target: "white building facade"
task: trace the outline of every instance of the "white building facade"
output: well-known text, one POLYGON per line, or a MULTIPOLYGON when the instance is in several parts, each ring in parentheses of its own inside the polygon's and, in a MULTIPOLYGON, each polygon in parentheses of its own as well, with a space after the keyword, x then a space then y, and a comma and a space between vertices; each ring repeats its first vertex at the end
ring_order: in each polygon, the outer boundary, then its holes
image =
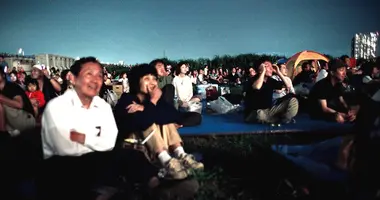
POLYGON ((375 58, 377 55, 377 45, 379 36, 379 32, 371 32, 369 33, 361 33, 355 34, 354 38, 352 40, 352 57, 356 58, 356 59, 360 58, 367 59, 375 58))
POLYGON ((12 71, 14 69, 18 70, 21 68, 23 68, 26 73, 30 73, 32 67, 35 63, 34 56, 25 56, 13 55, 4 58, 5 62, 9 63, 8 64, 8 72, 12 71))
POLYGON ((75 59, 73 58, 59 55, 49 54, 37 54, 39 55, 35 55, 35 63, 38 64, 43 64, 48 67, 50 68, 54 67, 54 68, 62 71, 63 70, 68 69, 72 66, 75 61, 75 59))

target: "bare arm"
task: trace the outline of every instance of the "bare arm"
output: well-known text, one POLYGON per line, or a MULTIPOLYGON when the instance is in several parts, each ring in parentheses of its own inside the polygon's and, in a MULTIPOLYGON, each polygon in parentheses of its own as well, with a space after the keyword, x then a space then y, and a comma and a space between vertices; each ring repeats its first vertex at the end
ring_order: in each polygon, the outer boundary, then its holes
POLYGON ((287 81, 285 77, 281 72, 278 66, 276 65, 274 65, 275 69, 277 74, 285 84, 286 88, 290 89, 292 86, 292 84, 287 81))
POLYGON ((336 110, 332 109, 327 106, 327 101, 324 99, 319 99, 319 103, 321 107, 323 112, 326 113, 328 113, 333 114, 337 112, 336 110))
POLYGON ((12 99, 10 99, 2 95, 0 95, 0 103, 10 107, 18 109, 22 109, 23 107, 23 102, 21 96, 16 96, 12 99))
POLYGON ((261 89, 262 86, 264 81, 265 75, 266 70, 265 65, 261 64, 260 69, 261 72, 258 79, 254 81, 252 85, 253 89, 256 89, 257 90, 261 89))
POLYGON ((348 111, 349 108, 347 104, 342 96, 341 97, 340 95, 339 100, 348 111))
POLYGON ((57 80, 50 78, 52 79, 49 79, 51 84, 52 84, 53 87, 56 92, 60 92, 61 90, 61 85, 57 82, 59 81, 55 81, 57 80))

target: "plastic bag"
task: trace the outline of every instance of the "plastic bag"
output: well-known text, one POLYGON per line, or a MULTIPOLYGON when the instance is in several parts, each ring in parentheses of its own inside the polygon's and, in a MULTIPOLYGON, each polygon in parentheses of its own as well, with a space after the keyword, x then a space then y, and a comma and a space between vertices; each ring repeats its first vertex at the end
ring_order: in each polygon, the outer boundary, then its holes
POLYGON ((196 112, 200 114, 202 113, 202 107, 203 107, 201 102, 197 102, 192 101, 188 102, 188 112, 196 112))
POLYGON ((220 114, 224 114, 229 112, 235 109, 235 106, 232 104, 226 99, 222 96, 220 96, 217 100, 213 101, 212 100, 209 104, 209 107, 216 112, 220 114))

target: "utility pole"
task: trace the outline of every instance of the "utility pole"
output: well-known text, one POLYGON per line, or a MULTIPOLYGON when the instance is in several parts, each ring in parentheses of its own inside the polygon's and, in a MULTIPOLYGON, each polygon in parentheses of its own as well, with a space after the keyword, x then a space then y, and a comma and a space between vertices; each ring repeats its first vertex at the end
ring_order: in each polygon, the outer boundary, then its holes
POLYGON ((166 58, 166 50, 164 50, 163 53, 163 57, 166 58))

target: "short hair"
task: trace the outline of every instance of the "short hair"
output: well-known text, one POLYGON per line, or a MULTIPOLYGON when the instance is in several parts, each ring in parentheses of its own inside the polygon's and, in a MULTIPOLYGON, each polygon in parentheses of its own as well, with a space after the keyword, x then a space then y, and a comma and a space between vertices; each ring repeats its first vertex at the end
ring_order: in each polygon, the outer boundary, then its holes
POLYGON ((380 68, 380 66, 376 66, 376 63, 374 62, 369 61, 365 63, 361 66, 361 70, 362 69, 364 75, 371 75, 374 68, 380 68))
POLYGON ((156 59, 152 61, 148 64, 154 67, 158 64, 160 63, 164 65, 165 69, 166 67, 166 62, 165 64, 164 60, 160 59, 156 59))
POLYGON ((94 57, 83 57, 78 60, 77 59, 71 67, 70 66, 70 71, 73 75, 77 77, 82 69, 83 65, 87 63, 95 63, 99 65, 102 69, 102 66, 100 62, 94 57))
POLYGON ((182 61, 178 63, 175 70, 176 75, 179 75, 181 72, 181 66, 183 65, 187 65, 187 63, 183 61, 182 61))
POLYGON ((347 55, 343 55, 339 58, 343 61, 346 61, 344 60, 350 57, 347 55))
POLYGON ((27 79, 26 82, 26 84, 24 85, 28 86, 30 84, 36 85, 36 90, 40 90, 39 84, 37 80, 35 79, 27 79))
POLYGON ((155 67, 153 65, 145 64, 140 64, 140 65, 133 67, 130 72, 129 79, 130 93, 133 94, 138 94, 140 91, 140 79, 146 75, 150 74, 156 77, 158 77, 157 71, 155 67))
POLYGON ((307 66, 307 65, 311 64, 307 61, 303 63, 302 62, 301 69, 304 70, 307 66))
POLYGON ((329 69, 329 71, 333 71, 334 72, 341 68, 345 68, 347 67, 343 60, 339 59, 333 59, 328 63, 329 69))

